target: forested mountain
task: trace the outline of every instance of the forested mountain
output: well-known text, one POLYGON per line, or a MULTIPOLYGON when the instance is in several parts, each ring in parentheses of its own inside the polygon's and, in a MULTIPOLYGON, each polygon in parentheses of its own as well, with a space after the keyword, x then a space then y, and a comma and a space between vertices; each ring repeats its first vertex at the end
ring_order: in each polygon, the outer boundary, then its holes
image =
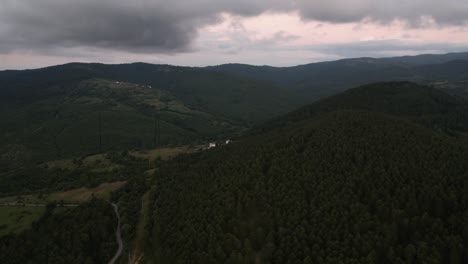
POLYGON ((189 143, 208 138, 214 138, 238 131, 244 127, 242 123, 197 110, 188 106, 173 96, 161 90, 140 85, 97 79, 91 79, 67 86, 68 92, 63 94, 52 96, 26 104, 13 104, 6 102, 2 107, 0 114, 4 125, 0 128, 3 139, 0 145, 4 151, 4 160, 14 166, 14 155, 26 157, 30 155, 32 159, 65 157, 112 150, 119 150, 133 147, 148 148, 170 143, 176 144, 189 143), (158 132, 162 132, 159 138, 155 138, 158 132))
POLYGON ((111 206, 107 203, 103 201, 94 200, 75 208, 58 208, 54 205, 49 205, 41 218, 35 223, 31 229, 19 235, 15 236, 11 235, 0 239, 0 262, 4 264, 47 263, 62 263, 77 264, 106 263, 111 257, 117 247, 114 237, 115 218, 111 206))
POLYGON ((277 118, 258 127, 261 130, 268 130, 276 126, 282 126, 287 123, 301 121, 307 118, 316 117, 323 113, 341 110, 361 110, 385 113, 406 118, 438 131, 450 132, 459 131, 468 132, 468 100, 462 97, 448 94, 441 89, 437 89, 409 82, 389 82, 365 85, 357 88, 351 89, 338 95, 327 98, 313 104, 292 112, 285 116, 277 118))
POLYGON ((3 123, 0 129, 0 160, 2 164, 19 165, 28 160, 45 160, 58 157, 67 157, 105 151, 135 148, 147 148, 170 144, 188 144, 236 135, 252 125, 291 110, 299 104, 300 100, 294 94, 263 83, 229 75, 211 72, 201 69, 160 65, 139 64, 119 65, 87 64, 75 63, 35 70, 19 71, 8 71, 0 73, 0 116, 3 123))
POLYGON ((166 65, 156 65, 141 63, 114 65, 75 63, 34 70, 18 71, 7 71, 4 75, 0 75, 0 92, 1 98, 21 102, 26 102, 59 94, 66 94, 74 86, 69 86, 77 82, 94 78, 133 83, 139 85, 147 85, 167 92, 191 106, 200 110, 242 121, 250 122, 267 119, 273 115, 294 108, 294 104, 299 99, 290 93, 275 88, 268 84, 226 74, 214 72, 199 68, 181 67, 166 65), (264 96, 267 92, 269 96, 264 96))
MULTIPOLYGON (((155 177, 155 190, 152 195, 153 204, 147 258, 159 263, 465 263, 468 259, 468 175, 467 148, 460 144, 460 139, 440 132, 414 118, 415 113, 423 112, 437 116, 441 110, 435 96, 441 96, 442 106, 453 99, 432 90, 407 83, 387 84, 357 88, 343 95, 320 102, 314 108, 327 109, 314 116, 293 114, 294 120, 241 139, 232 144, 212 150, 181 157, 162 166, 155 177), (336 101, 349 106, 342 109, 329 109, 336 101), (363 108, 356 100, 362 97, 370 107, 363 108), (393 106, 392 100, 401 101, 406 108, 393 106)), ((442 110, 447 115, 457 115, 459 108, 447 107, 442 110)))
POLYGON ((35 70, 0 72, 0 263, 107 263, 116 251, 119 233, 125 242, 118 263, 376 263, 468 263, 468 102, 466 53, 380 59, 362 58, 284 68, 232 65, 204 68, 179 67, 141 63, 117 65, 75 63, 35 70), (219 146, 207 148, 198 144, 215 141, 219 146), (116 221, 121 221, 120 229, 115 230, 116 221), (383 80, 400 80, 388 82, 366 83, 383 80), (318 99, 339 92, 330 98, 318 99))
POLYGON ((397 62, 402 64, 411 65, 422 65, 437 64, 444 63, 456 60, 468 60, 468 52, 454 52, 456 53, 438 54, 425 54, 413 56, 405 56, 389 58, 383 58, 386 60, 393 62, 397 62))
POLYGON ((438 89, 442 89, 446 92, 454 95, 463 97, 468 98, 468 81, 464 80, 465 81, 453 81, 455 82, 442 81, 434 82, 429 84, 430 86, 438 89))
POLYGON ((440 55, 426 55, 384 58, 360 58, 314 63, 290 67, 255 66, 238 64, 228 64, 211 67, 209 69, 221 72, 225 72, 252 79, 266 81, 284 88, 296 90, 301 94, 314 98, 315 100, 339 93, 347 89, 361 85, 377 82, 388 81, 411 81, 423 83, 435 81, 459 81, 468 79, 468 53, 452 53, 440 55))
MULTIPOLYGON (((34 70, 0 72, 0 113, 3 123, 0 129, 0 163, 21 164, 25 161, 86 154, 102 151, 132 148, 147 148, 159 145, 192 143, 235 136, 253 126, 324 97, 338 93, 355 86, 374 82, 402 80, 409 80, 421 83, 459 83, 468 80, 468 66, 467 53, 454 53, 442 55, 427 55, 378 59, 370 58, 350 59, 281 68, 275 67, 232 64, 203 68, 170 66, 139 63, 116 65, 73 63, 34 70)), ((451 89, 452 94, 466 96, 464 89, 451 89)))

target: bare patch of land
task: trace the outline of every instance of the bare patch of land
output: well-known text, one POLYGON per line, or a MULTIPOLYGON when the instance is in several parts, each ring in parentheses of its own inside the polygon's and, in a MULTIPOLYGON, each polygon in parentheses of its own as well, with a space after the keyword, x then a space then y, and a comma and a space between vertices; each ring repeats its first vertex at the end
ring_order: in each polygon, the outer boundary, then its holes
POLYGON ((144 250, 145 235, 146 235, 145 231, 145 227, 149 220, 148 214, 150 199, 149 201, 149 196, 150 192, 146 192, 142 197, 142 205, 139 218, 138 224, 136 230, 136 236, 135 236, 133 252, 131 254, 129 263, 133 264, 137 264, 142 259, 144 250))
POLYGON ((187 146, 170 147, 153 149, 149 150, 135 151, 131 152, 130 154, 138 158, 141 158, 153 161, 157 159, 168 160, 175 157, 176 156, 181 154, 194 152, 204 147, 200 145, 195 146, 191 146, 185 145, 187 146))
POLYGON ((87 188, 83 187, 81 188, 64 191, 56 192, 48 194, 39 194, 19 196, 12 196, 8 197, 0 198, 0 204, 8 204, 12 203, 21 204, 44 204, 52 202, 58 202, 69 203, 73 204, 80 203, 87 201, 94 197, 102 199, 109 200, 111 192, 112 192, 124 186, 126 182, 124 181, 117 182, 105 183, 93 188, 87 188))

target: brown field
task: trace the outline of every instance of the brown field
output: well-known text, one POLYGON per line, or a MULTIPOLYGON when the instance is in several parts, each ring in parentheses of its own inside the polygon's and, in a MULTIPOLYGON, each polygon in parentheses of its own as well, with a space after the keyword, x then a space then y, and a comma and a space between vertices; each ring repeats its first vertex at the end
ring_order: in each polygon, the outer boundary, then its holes
POLYGON ((121 168, 121 166, 117 164, 112 163, 106 156, 106 154, 97 154, 90 156, 84 157, 81 164, 80 164, 72 159, 54 160, 46 163, 49 168, 55 168, 68 169, 72 170, 80 167, 88 169, 92 171, 101 172, 112 171, 112 170, 121 168))
POLYGON ((82 188, 76 189, 60 192, 53 193, 48 196, 48 201, 59 201, 61 200, 72 203, 78 203, 87 201, 94 197, 107 200, 110 199, 110 195, 112 191, 119 189, 125 185, 126 181, 119 181, 121 182, 104 183, 94 188, 82 188))
POLYGON ((124 186, 126 182, 121 180, 120 182, 104 183, 94 188, 81 188, 47 194, 39 194, 19 196, 12 196, 8 197, 0 198, 0 204, 12 203, 29 204, 45 204, 51 202, 57 202, 62 201, 65 203, 72 204, 81 203, 89 200, 94 197, 101 199, 109 199, 111 192, 116 190, 124 186))
POLYGON ((163 160, 167 160, 181 154, 194 152, 198 149, 202 148, 204 146, 180 146, 178 147, 173 147, 161 148, 149 150, 136 151, 129 153, 132 155, 138 158, 149 159, 147 160, 153 161, 159 158, 163 160))

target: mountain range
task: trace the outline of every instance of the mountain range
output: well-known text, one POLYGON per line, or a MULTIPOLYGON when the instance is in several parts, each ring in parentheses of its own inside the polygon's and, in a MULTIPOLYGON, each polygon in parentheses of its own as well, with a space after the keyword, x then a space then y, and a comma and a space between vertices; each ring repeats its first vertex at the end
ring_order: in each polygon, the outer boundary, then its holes
POLYGON ((204 68, 181 67, 140 63, 116 65, 74 63, 34 70, 0 72, 0 263, 106 263, 116 251, 122 254, 116 263, 458 263, 468 263, 468 142, 467 53, 379 59, 361 58, 283 68, 231 64, 204 68), (119 236, 123 241, 123 250, 118 249, 119 236))
POLYGON ((406 80, 434 86, 461 96, 468 94, 465 81, 468 77, 468 53, 453 53, 442 55, 426 55, 377 59, 371 58, 350 59, 281 68, 277 67, 230 64, 201 68, 139 63, 116 65, 73 63, 33 70, 0 71, 0 116, 3 122, 0 132, 0 159, 11 164, 48 159, 52 157, 66 157, 127 148, 148 148, 162 145, 201 142, 237 136, 247 129, 304 105, 343 91, 349 88, 373 82, 406 80))
POLYGON ((190 262, 195 263, 463 263, 468 260, 468 233, 466 218, 468 211, 468 198, 465 191, 468 184, 467 112, 468 102, 434 89, 407 82, 394 82, 362 86, 302 108, 260 127, 257 131, 223 147, 179 158, 162 166, 155 181, 156 190, 152 198, 153 212, 147 252, 155 262, 164 263, 190 262))

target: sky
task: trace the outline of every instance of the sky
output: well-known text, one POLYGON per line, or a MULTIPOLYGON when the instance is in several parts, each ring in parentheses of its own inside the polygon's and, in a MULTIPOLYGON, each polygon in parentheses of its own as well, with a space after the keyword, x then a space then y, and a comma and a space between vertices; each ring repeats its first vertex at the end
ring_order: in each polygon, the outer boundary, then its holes
POLYGON ((435 54, 468 51, 468 0, 462 0, 236 0, 131 0, 0 0, 0 69, 20 69, 35 68, 71 62, 127 63, 138 62, 192 66, 203 66, 230 63, 244 63, 258 65, 289 66, 320 61, 357 57, 382 57, 431 53, 435 54))

